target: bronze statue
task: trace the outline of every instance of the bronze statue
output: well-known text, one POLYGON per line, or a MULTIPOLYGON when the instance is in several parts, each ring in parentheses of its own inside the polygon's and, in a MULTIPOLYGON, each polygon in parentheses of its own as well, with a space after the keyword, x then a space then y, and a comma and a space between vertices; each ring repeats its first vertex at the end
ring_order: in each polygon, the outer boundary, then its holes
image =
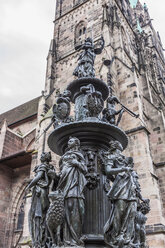
POLYGON ((126 158, 122 153, 122 148, 121 144, 117 141, 111 141, 110 144, 110 149, 105 156, 105 171, 108 178, 112 179, 111 177, 113 176, 113 184, 109 191, 107 195, 112 204, 112 207, 109 219, 105 225, 104 230, 105 242, 111 247, 121 248, 132 247, 133 242, 135 234, 135 218, 137 210, 137 196, 136 189, 137 191, 137 186, 134 179, 133 162, 133 158, 126 158))
POLYGON ((107 100, 106 108, 103 111, 103 121, 109 122, 110 124, 114 125, 118 125, 122 117, 122 115, 124 111, 124 110, 122 107, 121 109, 117 111, 115 108, 115 104, 117 103, 118 105, 119 101, 116 96, 110 96, 107 100), (119 115, 120 113, 120 115, 117 121, 116 120, 116 115, 119 115))
MULTIPOLYGON (((81 87, 80 90, 84 95, 84 99, 83 104, 79 103, 81 104, 78 105, 82 105, 83 110, 82 108, 81 114, 82 118, 82 119, 86 119, 88 117, 96 117, 96 119, 103 109, 104 103, 104 102, 102 98, 102 94, 98 91, 96 91, 94 86, 91 84, 89 84, 89 85, 81 87)), ((81 106, 78 106, 80 110, 81 107, 81 106)), ((80 112, 78 110, 78 112, 80 116, 80 112)))
POLYGON ((86 185, 88 189, 93 190, 97 188, 99 184, 100 180, 100 176, 99 173, 96 172, 97 160, 97 149, 92 149, 88 147, 87 146, 85 150, 85 154, 86 164, 88 169, 88 173, 86 174, 87 184, 88 185, 86 185))
POLYGON ((36 166, 34 169, 35 176, 28 186, 27 185, 26 192, 28 192, 32 187, 32 196, 31 207, 29 213, 29 228, 32 240, 33 247, 37 248, 46 247, 44 246, 47 240, 48 236, 46 225, 46 214, 50 204, 48 196, 49 192, 49 187, 51 183, 52 179, 52 177, 54 177, 56 173, 53 165, 49 164, 51 160, 51 156, 50 152, 46 153, 43 152, 41 155, 41 164, 36 166))
POLYGON ((149 199, 148 199, 138 204, 138 206, 135 221, 135 237, 134 242, 133 242, 135 246, 133 247, 138 248, 148 248, 147 244, 146 243, 146 232, 145 227, 147 219, 146 214, 148 214, 150 210, 150 207, 149 203, 150 203, 149 199))
POLYGON ((80 141, 74 137, 70 137, 68 144, 68 150, 61 158, 59 163, 60 171, 60 178, 59 183, 57 189, 64 193, 65 204, 65 215, 63 231, 63 235, 64 245, 69 246, 79 246, 83 245, 82 236, 82 229, 84 213, 85 209, 84 202, 84 196, 83 192, 86 184, 85 174, 87 173, 87 169, 84 157, 80 150, 80 141))
POLYGON ((100 54, 101 53, 104 46, 104 41, 102 36, 100 44, 101 43, 99 48, 94 46, 93 41, 92 39, 88 37, 85 41, 85 42, 82 46, 78 47, 78 49, 83 50, 80 55, 78 59, 78 65, 75 70, 74 69, 73 75, 77 76, 78 78, 87 77, 95 77, 94 61, 95 61, 96 54, 100 54))
POLYGON ((82 51, 79 57, 79 62, 77 67, 74 72, 74 75, 81 79, 74 80, 63 94, 58 95, 56 103, 53 108, 53 115, 52 122, 44 131, 45 134, 53 123, 55 128, 48 138, 48 144, 51 150, 58 155, 62 156, 59 162, 59 174, 57 175, 53 166, 48 163, 51 161, 50 153, 43 153, 41 157, 41 165, 36 166, 34 170, 35 176, 31 183, 28 185, 27 190, 32 189, 32 201, 29 216, 29 221, 30 231, 34 248, 53 248, 61 246, 68 247, 77 247, 87 245, 94 247, 98 246, 103 247, 107 246, 111 248, 146 248, 145 232, 146 214, 149 210, 149 204, 148 200, 142 198, 138 175, 134 170, 134 163, 132 157, 125 157, 122 153, 123 149, 127 147, 128 140, 127 136, 121 129, 117 127, 122 117, 124 111, 137 118, 140 117, 125 106, 114 96, 108 97, 109 93, 108 86, 101 80, 95 78, 94 62, 96 55, 101 53, 104 46, 104 42, 102 38, 101 44, 94 45, 92 39, 88 38, 83 45, 79 47, 82 51), (75 107, 75 117, 72 122, 70 115, 71 109, 71 100, 75 107), (115 109, 115 104, 120 104, 122 109, 118 110, 115 109), (106 107, 103 111, 105 99, 107 99, 106 107), (83 227, 83 221, 85 215, 85 224, 83 227), (80 149, 80 139, 82 149, 80 149))
POLYGON ((70 100, 71 92, 67 90, 65 90, 62 95, 61 93, 57 99, 56 104, 53 105, 53 117, 52 119, 54 123, 54 129, 59 123, 59 122, 63 123, 72 121, 71 120, 71 117, 69 117, 71 108, 70 104, 70 100))
POLYGON ((136 185, 137 206, 137 208, 135 220, 135 234, 133 243, 135 248, 147 248, 146 241, 146 235, 145 226, 147 219, 146 214, 148 214, 150 210, 150 200, 148 199, 144 199, 141 194, 141 190, 139 182, 138 183, 139 178, 137 173, 135 171, 134 174, 134 181, 136 185))
POLYGON ((95 117, 97 118, 103 109, 104 103, 103 99, 102 98, 102 94, 98 91, 96 91, 94 86, 91 84, 89 84, 89 85, 81 87, 80 90, 80 94, 76 101, 75 116, 75 120, 81 121, 79 120, 84 120, 89 117, 95 117))

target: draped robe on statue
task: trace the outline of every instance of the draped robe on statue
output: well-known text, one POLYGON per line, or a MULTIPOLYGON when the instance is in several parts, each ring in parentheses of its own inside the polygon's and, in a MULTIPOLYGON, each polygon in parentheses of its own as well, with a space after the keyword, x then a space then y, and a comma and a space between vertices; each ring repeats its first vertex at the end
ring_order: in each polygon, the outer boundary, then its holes
POLYGON ((59 163, 61 172, 60 179, 58 187, 64 194, 65 200, 65 215, 64 228, 63 237, 65 245, 82 245, 83 243, 81 240, 82 233, 83 218, 85 210, 84 203, 84 196, 83 191, 86 184, 86 180, 84 175, 87 171, 84 158, 80 151, 69 151, 64 154, 59 163))
POLYGON ((32 193, 32 198, 31 207, 29 213, 29 228, 32 238, 33 244, 37 246, 38 244, 38 247, 45 243, 47 237, 46 230, 46 225, 45 220, 47 211, 49 207, 49 200, 48 196, 49 190, 49 185, 51 181, 48 175, 48 172, 50 168, 49 165, 45 164, 40 164, 42 165, 37 166, 34 171, 36 176, 40 173, 42 173, 42 177, 40 179, 33 188, 32 193))
MULTIPOLYGON (((111 248, 121 248, 119 247, 125 248, 132 243, 134 238, 135 232, 135 218, 137 207, 136 187, 136 183, 132 171, 128 172, 123 172, 117 173, 114 181, 112 186, 107 195, 112 203, 112 207, 109 219, 105 225, 104 229, 105 241, 109 244, 111 248)), ((122 159, 123 158, 119 157, 112 166, 113 169, 119 169, 123 163, 122 159)))

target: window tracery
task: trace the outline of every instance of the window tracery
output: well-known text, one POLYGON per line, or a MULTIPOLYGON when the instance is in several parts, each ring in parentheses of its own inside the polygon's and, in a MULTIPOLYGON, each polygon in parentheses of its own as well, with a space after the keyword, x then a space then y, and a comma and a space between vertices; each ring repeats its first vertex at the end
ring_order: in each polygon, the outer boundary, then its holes
POLYGON ((80 21, 77 25, 75 29, 75 46, 81 45, 84 41, 86 37, 87 29, 87 27, 86 22, 82 21, 80 21))

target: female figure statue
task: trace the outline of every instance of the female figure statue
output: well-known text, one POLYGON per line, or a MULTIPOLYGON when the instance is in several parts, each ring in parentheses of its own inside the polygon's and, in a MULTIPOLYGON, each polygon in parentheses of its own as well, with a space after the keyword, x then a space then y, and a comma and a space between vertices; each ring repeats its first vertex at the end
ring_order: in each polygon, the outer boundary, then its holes
POLYGON ((43 152, 41 155, 41 164, 36 166, 34 169, 35 175, 33 179, 27 187, 26 190, 27 193, 32 187, 32 198, 31 207, 29 213, 29 228, 32 240, 33 247, 38 248, 45 247, 45 245, 47 238, 46 221, 45 223, 46 218, 46 214, 49 207, 49 200, 48 196, 49 192, 49 186, 52 180, 56 175, 53 165, 48 164, 51 160, 51 156, 50 152, 46 153, 43 152))
POLYGON ((80 141, 76 138, 71 137, 68 142, 68 150, 61 158, 59 163, 60 169, 60 178, 57 190, 58 189, 62 191, 64 195, 65 212, 65 216, 63 234, 64 245, 69 246, 82 246, 83 242, 81 239, 82 235, 82 231, 83 219, 85 209, 84 204, 84 196, 83 191, 86 184, 85 173, 86 175, 87 169, 84 157, 80 151, 80 141))
POLYGON ((94 63, 96 55, 94 51, 94 46, 93 42, 91 38, 87 38, 85 41, 85 42, 79 49, 83 50, 80 55, 78 59, 78 65, 75 70, 74 69, 73 75, 77 76, 78 78, 85 77, 93 77, 95 76, 94 63))
POLYGON ((73 75, 77 76, 78 78, 87 77, 95 77, 95 72, 94 65, 95 59, 97 54, 101 54, 102 51, 104 47, 104 40, 102 36, 98 44, 96 45, 95 46, 92 39, 88 37, 85 41, 85 43, 75 49, 83 50, 82 51, 78 59, 78 65, 75 69, 73 73, 73 75))
POLYGON ((133 162, 133 158, 126 158, 122 153, 123 148, 121 144, 117 141, 110 141, 110 147, 109 151, 105 155, 105 172, 108 178, 113 181, 113 184, 109 191, 107 195, 111 201, 112 207, 110 216, 104 228, 105 242, 112 248, 124 248, 133 247, 133 242, 135 234, 135 218, 137 210, 137 198, 136 191, 137 187, 136 182, 134 179, 133 162))

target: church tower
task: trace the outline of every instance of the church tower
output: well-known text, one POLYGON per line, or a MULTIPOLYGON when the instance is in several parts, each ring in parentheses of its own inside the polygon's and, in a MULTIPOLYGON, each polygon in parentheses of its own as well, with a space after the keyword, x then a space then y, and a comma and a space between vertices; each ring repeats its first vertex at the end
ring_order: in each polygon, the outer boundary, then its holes
MULTIPOLYGON (((118 108, 124 107, 124 112, 119 127, 125 131, 129 138, 128 146, 124 152, 126 156, 134 158, 135 168, 138 174, 143 197, 150 199, 151 212, 147 215, 148 219, 146 228, 148 248, 165 248, 165 185, 164 181, 165 175, 165 62, 162 45, 159 33, 156 33, 152 24, 148 10, 146 5, 142 6, 139 1, 123 0, 56 0, 56 11, 54 23, 54 32, 47 59, 47 64, 45 88, 39 102, 35 143, 35 151, 32 155, 31 172, 32 178, 34 166, 39 162, 40 156, 43 151, 50 151, 47 141, 48 137, 54 128, 51 124, 52 113, 52 108, 59 93, 63 91, 72 80, 76 79, 72 72, 75 70, 80 52, 80 47, 88 37, 93 39, 95 45, 99 48, 99 44, 104 40, 104 48, 101 54, 96 56, 95 65, 95 70, 96 78, 100 79, 107 83, 110 90, 110 95, 116 95, 119 100, 118 108)), ((108 201, 101 205, 103 195, 99 193, 93 196, 95 205, 87 214, 89 219, 89 215, 94 224, 89 227, 87 232, 84 227, 84 235, 86 235, 87 247, 104 247, 103 242, 103 230, 99 229, 100 225, 104 226, 105 222, 110 210, 108 201), (105 215, 103 219, 94 219, 97 212, 105 211, 105 215), (94 236, 97 231, 97 238, 94 236)), ((31 198, 30 196, 26 199, 24 225, 22 236, 16 247, 30 247, 28 224, 28 211, 30 207, 31 198)), ((59 157, 52 153, 52 164, 59 170, 58 165, 59 157)), ((6 246, 6 248, 15 246, 6 246)))

